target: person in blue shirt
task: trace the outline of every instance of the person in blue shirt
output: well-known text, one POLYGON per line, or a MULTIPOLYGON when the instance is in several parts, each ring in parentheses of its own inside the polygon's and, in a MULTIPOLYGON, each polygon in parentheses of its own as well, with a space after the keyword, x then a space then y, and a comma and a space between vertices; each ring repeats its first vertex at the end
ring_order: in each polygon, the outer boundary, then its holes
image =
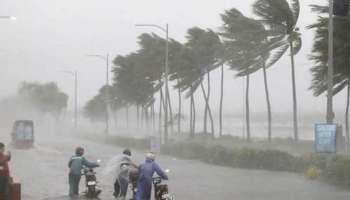
POLYGON ((84 154, 84 149, 81 147, 77 147, 75 151, 75 155, 70 158, 68 165, 69 169, 69 196, 73 198, 75 198, 79 196, 79 185, 82 174, 82 170, 84 166, 87 167, 92 168, 99 167, 99 164, 86 160, 83 156, 84 154))
POLYGON ((144 163, 140 165, 139 170, 138 188, 137 191, 136 200, 151 200, 152 182, 152 178, 154 174, 155 173, 163 179, 168 181, 168 177, 166 174, 155 161, 155 154, 151 152, 146 154, 146 159, 144 163))

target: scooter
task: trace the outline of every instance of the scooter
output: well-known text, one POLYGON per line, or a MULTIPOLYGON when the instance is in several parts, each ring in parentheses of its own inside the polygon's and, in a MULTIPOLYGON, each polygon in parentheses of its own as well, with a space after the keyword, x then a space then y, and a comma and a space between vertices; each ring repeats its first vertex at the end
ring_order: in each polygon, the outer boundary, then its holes
POLYGON ((98 186, 98 182, 96 177, 96 173, 93 168, 84 168, 83 171, 83 175, 85 176, 86 186, 85 197, 89 199, 98 199, 98 197, 102 191, 98 186))
POLYGON ((136 200, 137 188, 138 181, 139 175, 139 171, 136 169, 132 170, 131 170, 129 174, 130 185, 132 193, 132 198, 129 200, 136 200))
MULTIPOLYGON (((153 180, 154 189, 155 195, 155 200, 175 200, 175 197, 173 195, 169 194, 169 189, 167 184, 164 184, 162 178, 158 177, 154 177, 153 180)), ((166 173, 169 173, 170 171, 171 170, 166 170, 166 173)))

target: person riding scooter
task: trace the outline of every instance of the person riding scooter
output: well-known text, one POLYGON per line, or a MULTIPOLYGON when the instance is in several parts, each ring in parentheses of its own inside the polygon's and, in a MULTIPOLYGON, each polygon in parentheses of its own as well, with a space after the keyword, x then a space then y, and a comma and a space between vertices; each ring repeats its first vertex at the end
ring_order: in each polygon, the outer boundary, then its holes
POLYGON ((139 172, 138 187, 137 191, 136 200, 150 200, 151 198, 152 184, 152 178, 155 172, 161 178, 165 180, 168 180, 168 177, 165 172, 161 169, 157 163, 155 163, 155 154, 152 152, 150 152, 146 154, 146 159, 144 163, 139 167, 139 172))
POLYGON ((83 156, 84 154, 84 148, 80 147, 77 147, 75 151, 75 155, 70 158, 68 165, 69 169, 70 167, 69 174, 69 196, 75 198, 79 196, 79 185, 82 174, 82 170, 84 166, 90 168, 100 167, 99 166, 99 164, 86 160, 83 156))

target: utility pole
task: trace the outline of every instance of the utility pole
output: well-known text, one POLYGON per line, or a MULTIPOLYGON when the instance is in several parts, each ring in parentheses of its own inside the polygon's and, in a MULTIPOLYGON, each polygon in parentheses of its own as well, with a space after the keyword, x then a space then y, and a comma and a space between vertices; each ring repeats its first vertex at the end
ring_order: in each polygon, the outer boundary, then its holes
POLYGON ((74 126, 75 130, 77 130, 78 124, 78 73, 75 69, 75 71, 70 71, 64 70, 66 71, 62 71, 62 72, 72 76, 74 77, 74 126))
POLYGON ((77 71, 74 72, 75 84, 75 101, 74 116, 75 122, 74 120, 75 124, 74 125, 76 130, 77 130, 78 124, 78 76, 77 71))
POLYGON ((328 48, 328 76, 327 80, 328 78, 327 84, 328 82, 327 102, 327 115, 326 117, 327 123, 333 123, 334 119, 333 104, 333 84, 334 64, 334 40, 333 42, 334 34, 334 19, 333 21, 334 16, 333 11, 334 13, 334 0, 329 0, 329 26, 328 31, 329 29, 328 48))
POLYGON ((109 54, 107 54, 106 57, 106 135, 109 135, 109 110, 110 112, 109 105, 110 98, 109 91, 110 93, 109 88, 109 54))
POLYGON ((165 91, 164 98, 165 96, 164 115, 164 142, 167 142, 168 140, 168 116, 169 116, 168 111, 169 101, 168 97, 169 95, 168 84, 169 64, 169 26, 170 25, 166 24, 165 28, 161 26, 154 24, 136 24, 136 26, 141 27, 153 27, 163 31, 166 35, 166 40, 165 59, 164 79, 165 85, 165 91))
POLYGON ((105 134, 108 135, 109 135, 109 117, 110 105, 109 107, 110 99, 109 82, 109 54, 106 54, 106 56, 94 54, 89 54, 86 56, 92 57, 96 57, 102 59, 106 61, 106 83, 105 100, 106 109, 105 116, 105 134))
POLYGON ((165 78, 164 76, 165 82, 165 88, 166 92, 165 103, 165 120, 164 118, 165 123, 164 138, 165 142, 169 141, 168 140, 168 106, 169 102, 168 95, 169 94, 168 87, 168 82, 169 64, 169 27, 167 23, 166 26, 166 53, 165 58, 166 56, 165 71, 165 78))

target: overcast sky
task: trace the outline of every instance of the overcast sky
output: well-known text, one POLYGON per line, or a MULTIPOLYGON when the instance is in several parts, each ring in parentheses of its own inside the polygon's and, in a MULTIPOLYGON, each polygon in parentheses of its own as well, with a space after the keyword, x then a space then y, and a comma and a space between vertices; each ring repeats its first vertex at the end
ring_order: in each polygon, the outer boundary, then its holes
MULTIPOLYGON (((79 70, 79 104, 82 105, 95 94, 105 81, 105 61, 86 56, 86 54, 111 54, 113 58, 118 54, 125 54, 137 49, 137 36, 143 32, 150 32, 155 30, 133 27, 137 23, 170 24, 170 36, 183 42, 187 29, 193 26, 198 26, 202 28, 211 28, 217 30, 221 23, 219 14, 228 9, 235 7, 242 11, 245 15, 251 16, 251 5, 254 0, 217 0, 213 1, 193 0, 128 0, 124 1, 116 0, 0 0, 0 15, 13 15, 17 17, 17 21, 0 20, 0 28, 0 97, 4 97, 15 93, 18 83, 24 80, 31 81, 56 81, 63 91, 71 95, 73 91, 73 79, 60 71, 65 70, 79 70)), ((316 111, 321 113, 325 108, 325 97, 315 98, 308 89, 311 79, 309 71, 312 64, 307 58, 310 52, 314 33, 304 28, 316 20, 316 16, 310 12, 309 5, 316 2, 312 0, 301 0, 302 8, 299 25, 303 35, 304 45, 302 50, 296 58, 297 87, 299 107, 302 112, 316 111)), ((288 112, 292 110, 291 97, 291 78, 289 57, 285 57, 272 68, 268 72, 273 108, 274 112, 288 112)), ((225 112, 236 112, 242 109, 242 79, 234 79, 234 73, 227 69, 225 81, 225 112)), ((265 110, 262 73, 258 72, 253 76, 251 94, 252 112, 260 112, 265 110)), ((213 106, 217 106, 219 90, 219 75, 216 71, 213 80, 213 106)), ((335 109, 342 110, 345 104, 345 97, 342 93, 335 101, 335 109)), ((316 1, 322 4, 323 0, 316 1)), ((154 31, 159 34, 163 33, 154 31)))

